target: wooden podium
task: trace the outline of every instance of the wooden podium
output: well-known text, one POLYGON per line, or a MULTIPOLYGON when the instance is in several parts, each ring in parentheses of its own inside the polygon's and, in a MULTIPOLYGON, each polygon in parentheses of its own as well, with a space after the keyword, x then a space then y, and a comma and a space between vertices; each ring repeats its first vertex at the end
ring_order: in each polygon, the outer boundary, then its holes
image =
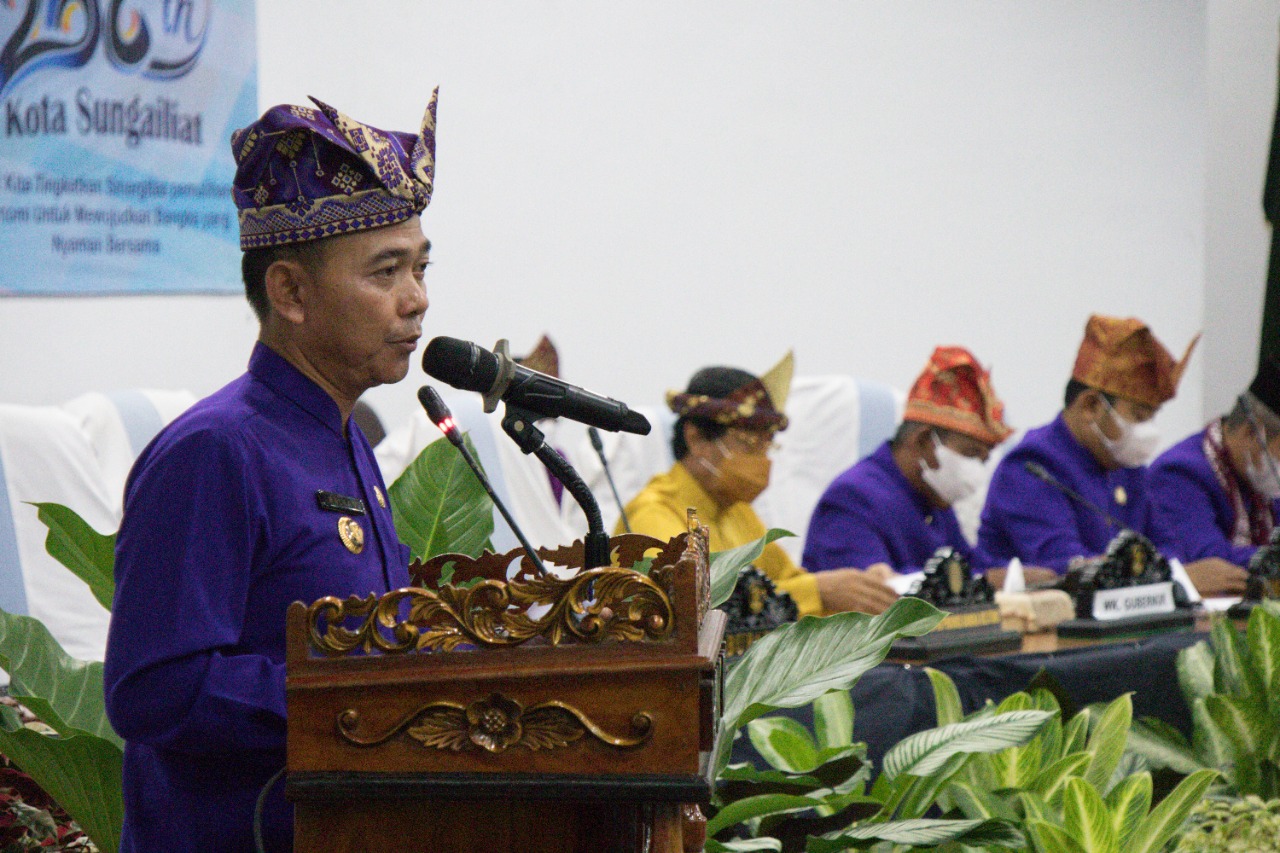
MULTIPOLYGON (((290 606, 287 627, 288 766, 286 794, 295 804, 296 851, 409 851, 571 853, 679 853, 702 850, 706 826, 697 805, 709 803, 708 761, 718 720, 723 613, 709 610, 707 531, 702 527, 666 543, 636 534, 610 540, 619 565, 630 566, 648 549, 662 548, 647 575, 627 569, 604 568, 541 577, 520 551, 474 559, 451 554, 409 567, 416 586, 365 599, 328 599, 290 606), (508 568, 519 560, 519 571, 508 581, 508 568)), ((544 562, 573 569, 582 566, 582 545, 540 552, 544 562)))

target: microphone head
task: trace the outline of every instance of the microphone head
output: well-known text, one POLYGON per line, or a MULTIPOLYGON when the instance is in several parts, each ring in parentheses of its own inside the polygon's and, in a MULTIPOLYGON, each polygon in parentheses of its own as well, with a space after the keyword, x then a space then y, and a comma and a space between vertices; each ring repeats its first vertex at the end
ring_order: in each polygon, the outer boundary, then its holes
POLYGON ((429 375, 456 388, 487 394, 497 380, 498 368, 497 358, 490 352, 471 342, 444 336, 432 339, 424 350, 422 364, 424 371, 429 375))
POLYGON ((587 431, 591 444, 597 453, 603 453, 604 448, 602 439, 598 430, 595 426, 590 426, 587 431))
POLYGON ((636 411, 628 410, 626 414, 623 422, 616 430, 641 435, 648 435, 651 430, 651 424, 645 416, 636 411))
POLYGON ((458 427, 449 409, 437 391, 432 386, 422 386, 417 393, 418 399, 432 422, 448 437, 452 439, 457 435, 458 427))

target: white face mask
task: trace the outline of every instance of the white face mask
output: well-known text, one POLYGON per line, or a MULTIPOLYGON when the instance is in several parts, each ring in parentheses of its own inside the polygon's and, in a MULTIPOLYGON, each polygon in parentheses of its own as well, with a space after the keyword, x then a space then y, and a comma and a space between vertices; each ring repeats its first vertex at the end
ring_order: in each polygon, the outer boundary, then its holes
POLYGON ((933 439, 938 468, 930 468, 924 459, 920 460, 922 477, 927 485, 945 502, 950 505, 968 497, 977 491, 985 479, 985 463, 980 459, 966 456, 946 446, 934 432, 933 439))
POLYGON ((1121 467, 1130 468, 1144 465, 1151 459, 1160 441, 1160 432, 1154 422, 1154 418, 1138 423, 1131 422, 1119 415, 1104 396, 1102 399, 1114 421, 1122 432, 1118 439, 1109 439, 1096 423, 1092 425, 1112 458, 1121 467))
POLYGON ((1280 497, 1280 479, 1277 475, 1277 470, 1280 466, 1280 461, 1272 457, 1268 460, 1268 453, 1264 452, 1260 454, 1250 456, 1246 466, 1246 476, 1253 489, 1268 500, 1275 500, 1280 497))

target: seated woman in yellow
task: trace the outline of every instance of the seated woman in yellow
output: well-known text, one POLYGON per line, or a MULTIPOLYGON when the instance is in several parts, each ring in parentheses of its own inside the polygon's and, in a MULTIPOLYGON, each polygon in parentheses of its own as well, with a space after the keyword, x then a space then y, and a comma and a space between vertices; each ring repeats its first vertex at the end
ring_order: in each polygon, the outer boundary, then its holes
MULTIPOLYGON (((625 509, 633 531, 666 540, 686 531, 686 512, 691 506, 710 531, 710 547, 713 552, 737 547, 764 536, 766 528, 750 504, 768 486, 770 470, 769 452, 774 434, 788 425, 782 410, 790 384, 792 366, 790 355, 761 378, 732 367, 708 367, 694 373, 685 392, 668 392, 668 406, 678 415, 671 444, 677 462, 668 472, 655 476, 625 509)), ((847 610, 880 613, 897 597, 879 573, 849 568, 813 574, 796 565, 776 543, 769 543, 755 565, 794 599, 802 615, 819 615, 847 610)))

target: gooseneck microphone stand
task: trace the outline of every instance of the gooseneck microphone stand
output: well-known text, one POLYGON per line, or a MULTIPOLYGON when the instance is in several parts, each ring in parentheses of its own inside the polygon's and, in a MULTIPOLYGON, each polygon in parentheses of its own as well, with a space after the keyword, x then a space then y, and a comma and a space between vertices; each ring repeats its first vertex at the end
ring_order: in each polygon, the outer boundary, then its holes
POLYGON ((588 532, 584 539, 584 571, 610 564, 609 535, 604 530, 602 517, 597 501, 576 470, 552 447, 546 444, 545 435, 535 424, 538 414, 507 403, 502 424, 503 429, 516 443, 523 453, 535 455, 552 474, 556 476, 581 507, 588 522, 588 532))

